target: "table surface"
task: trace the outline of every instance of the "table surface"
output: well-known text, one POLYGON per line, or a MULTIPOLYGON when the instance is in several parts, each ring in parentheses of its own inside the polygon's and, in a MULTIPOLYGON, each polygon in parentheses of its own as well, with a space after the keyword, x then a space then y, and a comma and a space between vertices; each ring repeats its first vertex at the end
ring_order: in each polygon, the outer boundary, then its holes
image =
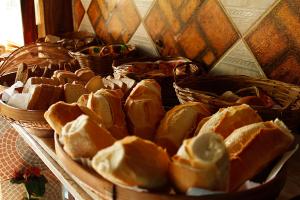
MULTIPOLYGON (((23 138, 47 166, 61 182, 70 193, 78 200, 84 200, 101 199, 97 195, 83 185, 65 170, 62 164, 57 158, 55 153, 54 142, 54 138, 39 138, 35 136, 30 134, 24 129, 16 124, 11 124, 16 130, 23 138)), ((286 183, 277 200, 284 200, 291 199, 299 195, 299 200, 300 198, 300 148, 299 148, 288 162, 288 174, 286 183)), ((300 135, 296 135, 296 141, 299 145, 300 141, 300 135)))

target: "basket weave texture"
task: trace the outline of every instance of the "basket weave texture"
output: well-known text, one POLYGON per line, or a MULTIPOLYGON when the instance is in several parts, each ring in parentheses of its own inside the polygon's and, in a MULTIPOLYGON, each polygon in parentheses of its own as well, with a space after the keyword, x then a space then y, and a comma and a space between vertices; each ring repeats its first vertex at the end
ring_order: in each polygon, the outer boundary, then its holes
POLYGON ((175 78, 174 87, 180 103, 191 101, 201 102, 207 105, 212 110, 216 112, 218 109, 230 106, 238 105, 238 103, 226 101, 220 98, 221 94, 227 91, 236 91, 243 88, 255 86, 261 89, 277 103, 280 105, 280 108, 268 108, 261 106, 251 106, 261 115, 264 120, 271 120, 278 118, 284 121, 289 128, 295 131, 299 131, 300 111, 300 87, 290 84, 274 80, 259 78, 255 78, 242 75, 207 76, 195 76, 191 74, 189 76, 182 78, 175 78))

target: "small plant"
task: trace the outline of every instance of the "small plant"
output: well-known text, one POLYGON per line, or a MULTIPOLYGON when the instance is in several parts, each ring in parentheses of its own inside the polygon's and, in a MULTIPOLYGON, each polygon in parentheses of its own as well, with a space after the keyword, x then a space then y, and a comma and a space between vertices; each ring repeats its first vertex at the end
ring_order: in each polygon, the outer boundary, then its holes
POLYGON ((18 171, 15 171, 14 176, 11 180, 11 183, 18 184, 22 184, 24 185, 27 192, 27 197, 24 198, 27 200, 34 200, 41 199, 43 196, 45 192, 45 185, 47 182, 47 180, 44 175, 41 174, 41 172, 40 168, 36 167, 28 166, 30 167, 25 167, 18 171))

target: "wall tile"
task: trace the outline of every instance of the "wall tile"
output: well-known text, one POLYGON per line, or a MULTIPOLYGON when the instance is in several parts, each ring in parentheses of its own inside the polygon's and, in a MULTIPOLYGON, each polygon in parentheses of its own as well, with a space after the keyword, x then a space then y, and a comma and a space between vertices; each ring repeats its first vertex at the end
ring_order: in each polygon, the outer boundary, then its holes
POLYGON ((300 49, 300 24, 299 20, 300 16, 300 1, 286 0, 281 0, 265 18, 246 36, 246 41, 253 52, 265 73, 270 78, 292 83, 300 84, 300 49))
POLYGON ((114 0, 108 1, 102 0, 96 1, 98 0, 92 0, 88 9, 88 14, 95 31, 102 39, 109 43, 121 43, 119 42, 127 43, 135 32, 141 21, 137 10, 134 4, 133 0, 124 0, 118 1, 114 0))
POLYGON ((145 17, 151 7, 151 6, 155 0, 134 0, 136 6, 138 11, 139 11, 139 13, 142 18, 145 17))
POLYGON ((133 44, 137 46, 142 53, 151 56, 159 56, 159 53, 158 53, 156 48, 155 45, 145 29, 145 28, 142 22, 132 37, 129 42, 129 44, 133 44))
POLYGON ((85 11, 87 10, 91 2, 91 0, 81 0, 81 2, 83 6, 85 11))
POLYGON ((96 33, 95 32, 91 23, 87 14, 88 13, 86 13, 83 18, 82 21, 82 22, 79 27, 78 30, 79 31, 83 31, 92 33, 96 33))
POLYGON ((264 13, 268 11, 273 4, 279 0, 233 0, 235 1, 229 0, 220 0, 229 15, 232 19, 239 31, 243 34, 251 27, 251 25, 255 23, 264 13))
POLYGON ((265 76, 253 55, 247 47, 243 40, 239 40, 226 54, 215 66, 210 72, 210 74, 217 75, 245 75, 253 77, 265 77, 265 76))
POLYGON ((74 23, 75 27, 74 28, 75 30, 79 30, 78 29, 81 23, 85 13, 85 10, 83 5, 81 1, 82 0, 73 0, 73 9, 74 23))
POLYGON ((203 1, 195 0, 186 1, 184 0, 169 1, 163 0, 157 0, 145 19, 145 26, 151 37, 156 44, 157 49, 161 55, 181 55, 199 61, 204 61, 211 67, 222 55, 239 37, 237 32, 225 14, 222 8, 216 0, 203 1))

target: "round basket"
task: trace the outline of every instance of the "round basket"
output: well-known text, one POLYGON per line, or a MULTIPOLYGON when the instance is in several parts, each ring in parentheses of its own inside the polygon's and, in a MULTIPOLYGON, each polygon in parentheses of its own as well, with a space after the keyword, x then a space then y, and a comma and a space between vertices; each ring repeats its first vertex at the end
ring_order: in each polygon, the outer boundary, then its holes
POLYGON ((180 194, 171 194, 160 192, 148 192, 129 188, 125 187, 121 187, 113 184, 102 177, 93 170, 78 163, 71 159, 71 157, 64 151, 63 147, 60 143, 57 134, 55 134, 55 148, 56 154, 64 169, 83 185, 89 188, 93 191, 103 199, 130 200, 128 199, 140 200, 138 199, 149 200, 217 200, 250 199, 262 200, 269 199, 276 199, 283 187, 286 180, 287 172, 285 166, 281 169, 279 173, 272 179, 256 187, 246 190, 236 192, 226 193, 217 193, 200 196, 188 196, 180 194))
MULTIPOLYGON (((17 124, 21 126, 26 129, 29 133, 33 134, 39 137, 53 137, 53 131, 49 125, 46 121, 44 117, 44 112, 46 111, 38 110, 27 110, 16 108, 6 104, 6 103, 2 101, 2 92, 0 95, 0 115, 9 122, 17 124)), ((0 77, 0 84, 3 85, 8 86, 13 84, 15 76, 15 73, 9 73, 5 75, 0 77)))
POLYGON ((274 80, 259 78, 254 78, 242 75, 207 76, 199 76, 191 74, 189 76, 182 78, 175 77, 174 87, 178 98, 181 103, 192 101, 202 102, 211 108, 215 112, 220 108, 237 105, 239 103, 229 102, 219 97, 226 91, 236 91, 243 88, 254 86, 261 89, 278 104, 280 105, 280 108, 268 108, 261 106, 252 106, 265 120, 269 120, 279 118, 284 121, 289 128, 295 131, 299 130, 300 112, 300 87, 290 84, 274 80))

